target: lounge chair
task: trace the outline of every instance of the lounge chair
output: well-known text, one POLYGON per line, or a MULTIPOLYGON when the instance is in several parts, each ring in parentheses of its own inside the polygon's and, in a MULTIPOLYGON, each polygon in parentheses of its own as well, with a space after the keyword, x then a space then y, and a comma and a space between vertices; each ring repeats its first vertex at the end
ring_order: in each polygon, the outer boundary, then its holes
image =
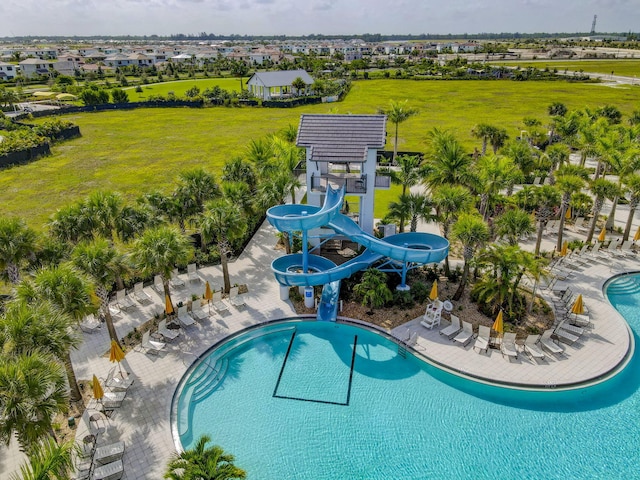
POLYGON ((209 313, 203 309, 203 308, 199 300, 197 300, 192 303, 192 308, 191 313, 195 320, 199 322, 203 320, 205 320, 209 317, 209 313))
POLYGON ((227 305, 223 300, 222 302, 222 296, 220 291, 214 291, 212 297, 212 304, 217 312, 224 312, 228 311, 229 307, 227 305))
POLYGON ((104 395, 100 401, 100 402, 105 409, 110 409, 119 408, 122 404, 127 392, 125 391, 104 391, 104 395))
POLYGON ((478 335, 474 344, 473 349, 478 349, 479 354, 483 350, 487 353, 489 345, 491 329, 487 326, 481 325, 479 327, 478 335))
POLYGON ((118 306, 121 311, 130 309, 136 307, 135 303, 131 300, 124 289, 116 291, 116 302, 118 306))
POLYGON ((180 288, 185 286, 185 282, 179 277, 178 269, 174 269, 170 280, 170 285, 175 288, 180 288))
POLYGON ((619 243, 618 239, 612 239, 606 249, 601 249, 601 253, 602 252, 613 257, 617 252, 618 243, 619 243))
POLYGON ((147 331, 143 334, 141 346, 145 351, 147 353, 157 354, 165 348, 166 344, 162 342, 151 340, 149 331, 147 331))
POLYGON ((161 335, 164 340, 171 341, 178 337, 180 335, 180 331, 176 329, 167 329, 167 322, 165 318, 159 322, 158 327, 157 333, 161 335))
POLYGON ((504 333, 503 336, 501 346, 500 346, 503 357, 506 355, 509 357, 515 357, 517 360, 518 354, 515 342, 516 338, 516 333, 504 333))
POLYGON ((557 339, 561 342, 566 344, 571 345, 577 341, 579 337, 561 328, 556 328, 553 333, 557 339))
POLYGON ((154 278, 154 288, 157 292, 158 294, 163 295, 164 295, 164 287, 163 280, 161 276, 162 275, 155 275, 154 278))
POLYGON ((122 460, 118 460, 95 468, 92 477, 93 480, 117 480, 121 478, 124 472, 124 466, 122 460))
POLYGON ((547 329, 542 335, 539 340, 539 344, 546 350, 553 354, 560 355, 564 353, 564 349, 554 342, 551 338, 554 332, 553 329, 547 329))
POLYGON ((540 335, 528 335, 525 341, 524 346, 524 352, 528 354, 532 359, 532 360, 537 358, 543 360, 545 359, 545 355, 538 343, 540 339, 540 335))
POLYGON ((101 465, 108 464, 121 459, 124 453, 125 449, 125 444, 122 440, 114 443, 101 446, 98 446, 95 451, 93 456, 93 460, 96 464, 101 465))
POLYGON ((450 339, 451 339, 459 333, 461 329, 460 318, 455 315, 451 315, 451 324, 447 327, 441 329, 439 333, 445 336, 450 339))
POLYGON ((464 321, 462 323, 462 331, 455 336, 453 340, 460 343, 464 348, 470 342, 474 335, 473 331, 473 327, 471 323, 464 321))
POLYGON ((583 226, 584 222, 584 217, 577 217, 573 225, 572 230, 576 231, 584 229, 585 227, 583 226))
POLYGON ((567 331, 579 337, 584 333, 584 328, 572 325, 571 325, 565 320, 561 322, 560 323, 557 328, 560 329, 567 331))
POLYGON ((618 258, 636 258, 636 253, 632 250, 633 242, 632 240, 627 240, 621 244, 619 250, 612 253, 618 258))
POLYGON ((195 325, 196 323, 194 319, 188 312, 187 306, 185 305, 178 308, 178 320, 181 326, 186 328, 187 327, 195 325))
POLYGON ((240 294, 238 293, 239 287, 235 286, 230 288, 229 296, 229 300, 232 305, 236 307, 241 307, 246 305, 245 298, 245 294, 240 294))
POLYGON ((92 333, 97 330, 101 325, 101 321, 96 318, 94 314, 90 314, 85 317, 79 325, 82 331, 88 333, 92 333))
POLYGON ((139 303, 151 303, 152 301, 151 297, 144 291, 144 287, 142 282, 139 282, 134 284, 134 296, 139 303))
POLYGON ((197 267, 195 263, 194 264, 190 264, 187 266, 188 280, 191 282, 199 282, 202 280, 201 279, 197 272, 197 267))
POLYGON ((114 367, 109 372, 105 381, 104 382, 104 386, 115 392, 120 391, 127 391, 130 386, 134 383, 134 379, 127 376, 121 375, 119 369, 114 367))

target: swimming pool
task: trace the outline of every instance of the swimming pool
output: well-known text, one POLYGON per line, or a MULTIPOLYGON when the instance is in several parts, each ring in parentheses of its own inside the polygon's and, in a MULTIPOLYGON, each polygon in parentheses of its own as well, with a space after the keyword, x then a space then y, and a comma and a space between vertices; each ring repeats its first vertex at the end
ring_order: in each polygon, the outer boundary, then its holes
MULTIPOLYGON (((204 432, 236 458, 236 464, 248 471, 248 479, 386 479, 455 478, 639 478, 636 459, 640 457, 640 362, 636 353, 625 370, 604 384, 572 391, 529 392, 493 387, 459 378, 429 365, 412 356, 399 357, 396 344, 378 334, 349 325, 296 321, 272 325, 240 335, 213 352, 209 359, 187 373, 173 404, 181 443, 186 449, 204 432)), ((633 330, 635 341, 640 327, 640 275, 628 275, 611 281, 606 290, 612 304, 625 316, 633 330)))

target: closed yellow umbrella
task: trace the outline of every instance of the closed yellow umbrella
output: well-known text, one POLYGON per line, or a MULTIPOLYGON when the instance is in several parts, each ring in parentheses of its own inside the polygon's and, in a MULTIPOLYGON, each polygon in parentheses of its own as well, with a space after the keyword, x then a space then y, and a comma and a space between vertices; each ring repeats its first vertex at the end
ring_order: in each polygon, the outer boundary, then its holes
POLYGON ((502 310, 500 310, 492 326, 492 329, 502 336, 503 332, 503 328, 504 330, 503 323, 503 315, 502 310))
POLYGON ((174 313, 174 309, 172 305, 171 299, 170 299, 169 295, 165 295, 165 313, 168 315, 170 315, 174 313))
POLYGON ((633 240, 636 241, 640 240, 640 225, 634 235, 633 240))
POLYGON ((561 256, 566 256, 568 252, 568 242, 564 240, 560 253, 561 256))
POLYGON ((579 294, 574 303, 571 309, 571 313, 575 314, 580 315, 584 313, 583 300, 582 294, 579 294))
POLYGON ((429 298, 433 301, 435 301, 438 297, 437 278, 433 283, 432 288, 430 292, 429 298))
POLYGON ((95 399, 99 401, 104 397, 104 393, 103 389, 100 384, 98 379, 94 373, 92 383, 93 395, 95 399))
POLYGON ((111 340, 111 344, 110 348, 109 359, 110 362, 117 362, 121 376, 123 376, 121 367, 120 362, 125 358, 125 354, 119 345, 115 340, 111 340))
POLYGON ((206 281, 205 287, 205 291, 204 298, 209 302, 211 301, 213 297, 213 293, 211 289, 210 285, 208 281, 206 281))
POLYGON ((600 243, 604 242, 605 241, 606 233, 606 227, 603 227, 603 228, 597 238, 600 243))
POLYGON ((572 211, 570 205, 567 209, 565 216, 566 219, 570 219, 572 215, 572 211))

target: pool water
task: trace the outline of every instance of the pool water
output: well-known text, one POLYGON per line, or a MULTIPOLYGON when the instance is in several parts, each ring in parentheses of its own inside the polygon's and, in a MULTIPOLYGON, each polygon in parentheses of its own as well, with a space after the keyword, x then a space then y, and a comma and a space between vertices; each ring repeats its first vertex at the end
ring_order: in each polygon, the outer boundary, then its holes
MULTIPOLYGON (((183 447, 188 448, 205 432, 235 458, 235 464, 246 470, 250 480, 386 479, 465 478, 483 479, 542 478, 640 478, 637 462, 640 457, 640 427, 639 360, 636 354, 624 371, 601 385, 570 391, 529 392, 493 387, 456 377, 427 364, 409 354, 404 358, 398 355, 397 345, 374 332, 343 324, 296 321, 268 326, 234 339, 212 353, 209 360, 187 373, 177 400, 178 429, 183 447)), ((635 333, 640 327, 640 276, 628 275, 611 281, 606 292, 611 302, 627 320, 635 333)))

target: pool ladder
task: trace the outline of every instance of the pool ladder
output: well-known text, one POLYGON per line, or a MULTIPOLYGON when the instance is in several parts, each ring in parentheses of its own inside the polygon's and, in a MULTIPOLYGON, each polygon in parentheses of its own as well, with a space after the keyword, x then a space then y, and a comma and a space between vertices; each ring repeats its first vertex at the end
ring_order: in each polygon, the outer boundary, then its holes
POLYGON ((406 347, 402 344, 398 344, 398 355, 402 357, 402 358, 406 358, 406 354, 407 352, 406 347))

